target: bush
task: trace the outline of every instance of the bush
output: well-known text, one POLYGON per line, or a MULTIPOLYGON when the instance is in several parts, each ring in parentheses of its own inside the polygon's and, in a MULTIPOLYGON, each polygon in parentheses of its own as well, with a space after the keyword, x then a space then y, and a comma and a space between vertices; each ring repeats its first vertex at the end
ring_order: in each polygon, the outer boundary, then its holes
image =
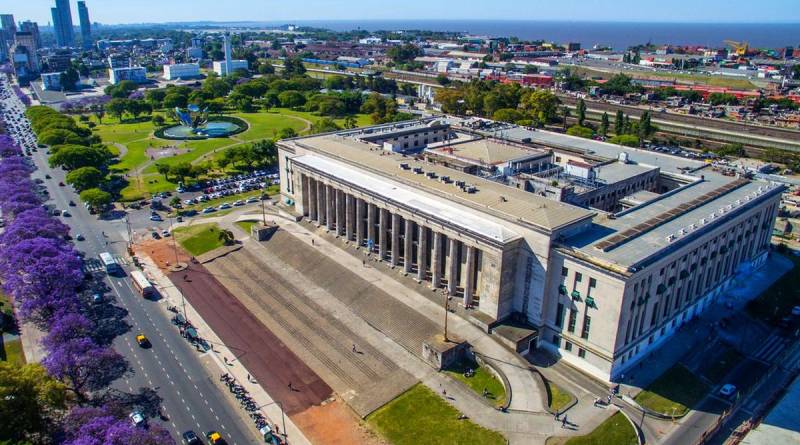
POLYGON ((632 147, 639 147, 640 144, 638 136, 626 134, 622 134, 624 135, 619 135, 615 136, 608 140, 609 143, 625 146, 632 147))
MULTIPOLYGON (((578 125, 573 125, 567 129, 567 134, 573 136, 590 139, 594 136, 594 131, 590 128, 578 125)), ((638 140, 636 144, 638 146, 638 140)))

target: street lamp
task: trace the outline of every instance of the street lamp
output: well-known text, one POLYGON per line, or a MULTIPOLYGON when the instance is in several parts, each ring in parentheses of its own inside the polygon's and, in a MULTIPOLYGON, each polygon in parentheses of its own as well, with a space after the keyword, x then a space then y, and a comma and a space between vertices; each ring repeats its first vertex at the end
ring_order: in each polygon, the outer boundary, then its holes
MULTIPOLYGON (((172 238, 173 244, 173 248, 175 256, 175 266, 177 270, 179 262, 179 256, 177 248, 177 242, 174 235, 173 230, 173 218, 171 217, 169 218, 170 228, 170 233, 172 238)), ((185 299, 184 292, 180 291, 182 308, 184 319, 188 324, 188 317, 186 311, 185 299)))

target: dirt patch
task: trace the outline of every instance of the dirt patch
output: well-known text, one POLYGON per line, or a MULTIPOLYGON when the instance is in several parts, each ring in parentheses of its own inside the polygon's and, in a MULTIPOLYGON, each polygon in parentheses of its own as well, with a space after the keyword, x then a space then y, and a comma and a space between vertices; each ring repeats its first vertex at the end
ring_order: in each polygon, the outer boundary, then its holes
POLYGON ((191 150, 187 148, 180 148, 176 146, 166 146, 164 147, 151 147, 146 150, 146 155, 152 160, 157 160, 162 158, 176 156, 191 152, 191 150))
POLYGON ((383 445, 388 444, 375 433, 363 422, 340 400, 336 399, 332 402, 322 405, 313 407, 292 416, 292 420, 301 430, 311 443, 330 445, 360 444, 367 445, 383 445))
POLYGON ((164 273, 170 273, 169 267, 176 263, 176 249, 178 262, 190 262, 191 256, 178 246, 175 248, 172 237, 157 240, 151 239, 145 239, 138 242, 134 245, 134 250, 137 255, 148 255, 164 273))

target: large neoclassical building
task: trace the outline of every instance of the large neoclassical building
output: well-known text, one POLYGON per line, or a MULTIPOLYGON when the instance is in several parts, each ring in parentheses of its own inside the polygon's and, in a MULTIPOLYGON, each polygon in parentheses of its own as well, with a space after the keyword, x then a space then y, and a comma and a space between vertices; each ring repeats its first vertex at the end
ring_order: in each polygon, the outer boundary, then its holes
POLYGON ((510 320, 528 325, 536 334, 525 339, 533 344, 518 346, 548 348, 572 364, 604 380, 612 380, 669 337, 677 327, 705 308, 719 303, 719 296, 737 274, 745 274, 764 263, 783 186, 736 176, 696 159, 630 148, 538 130, 477 119, 439 118, 392 124, 279 141, 281 196, 297 213, 425 283, 446 292, 468 308, 473 321, 491 330, 510 320))

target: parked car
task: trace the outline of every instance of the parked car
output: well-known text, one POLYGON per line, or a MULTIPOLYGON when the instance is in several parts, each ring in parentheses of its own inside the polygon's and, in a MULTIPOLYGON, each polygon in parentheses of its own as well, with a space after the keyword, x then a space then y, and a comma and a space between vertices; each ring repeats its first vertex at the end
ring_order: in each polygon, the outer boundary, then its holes
POLYGON ((730 397, 735 394, 736 394, 737 390, 736 386, 732 384, 725 384, 720 388, 719 393, 721 395, 725 397, 730 397))
POLYGON ((161 216, 157 214, 154 214, 150 216, 150 220, 153 221, 163 221, 162 217, 161 216))
POLYGON ((76 235, 76 240, 79 241, 84 241, 85 239, 85 237, 81 234, 80 233, 76 235))
POLYGON ((185 445, 197 445, 202 443, 201 441, 194 431, 190 430, 185 432, 182 435, 183 441, 185 445))
POLYGON ((138 427, 141 426, 142 428, 145 424, 145 418, 143 414, 139 411, 137 410, 129 414, 129 417, 134 425, 138 427))

